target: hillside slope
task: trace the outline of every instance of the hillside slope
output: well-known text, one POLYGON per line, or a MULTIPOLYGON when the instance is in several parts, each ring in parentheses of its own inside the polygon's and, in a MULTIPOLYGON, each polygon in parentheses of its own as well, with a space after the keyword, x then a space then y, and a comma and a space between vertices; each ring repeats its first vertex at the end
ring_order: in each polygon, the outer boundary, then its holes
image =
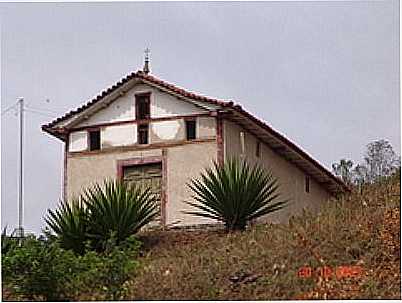
POLYGON ((258 225, 243 233, 227 234, 217 231, 213 232, 189 231, 149 232, 142 236, 146 249, 141 259, 145 267, 127 284, 128 292, 127 299, 136 300, 201 300, 247 300, 300 299, 400 299, 400 176, 395 176, 365 188, 363 194, 354 191, 350 196, 329 202, 323 206, 321 211, 317 216, 306 212, 282 225, 258 225), (312 270, 309 277, 308 268, 312 270))

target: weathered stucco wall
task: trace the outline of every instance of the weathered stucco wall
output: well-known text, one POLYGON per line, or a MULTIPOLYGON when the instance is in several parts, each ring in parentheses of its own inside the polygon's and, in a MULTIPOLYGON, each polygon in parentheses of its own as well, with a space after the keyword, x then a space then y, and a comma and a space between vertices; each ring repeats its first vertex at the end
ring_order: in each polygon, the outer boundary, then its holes
POLYGON ((108 178, 117 179, 117 161, 140 157, 161 156, 161 149, 150 149, 152 150, 119 152, 107 153, 94 153, 92 154, 68 156, 67 163, 67 185, 66 190, 68 199, 81 194, 82 190, 95 182, 103 182, 104 179, 108 178))
POLYGON ((261 151, 259 159, 256 155, 257 138, 245 130, 240 126, 232 122, 224 120, 224 147, 225 159, 235 156, 240 156, 241 152, 241 145, 240 132, 244 132, 244 154, 249 163, 253 164, 257 162, 261 164, 266 168, 270 169, 273 175, 279 179, 280 189, 283 198, 290 199, 289 203, 287 207, 277 212, 267 216, 264 220, 275 222, 286 222, 290 215, 300 213, 304 207, 314 210, 317 210, 322 202, 326 201, 331 195, 314 180, 310 177, 310 193, 305 192, 305 180, 306 174, 293 164, 277 154, 265 144, 261 143, 260 147, 261 151))
POLYGON ((191 215, 183 214, 183 211, 194 209, 183 202, 185 200, 191 200, 191 191, 185 184, 190 181, 191 178, 197 178, 204 169, 211 166, 217 155, 217 147, 216 142, 212 141, 213 142, 207 142, 177 146, 178 147, 169 148, 167 154, 167 170, 168 176, 167 180, 168 186, 167 223, 170 224, 178 221, 179 225, 188 225, 214 222, 212 220, 196 217, 191 215))
MULTIPOLYGON (((174 146, 166 146, 167 172, 167 186, 166 223, 189 224, 209 223, 212 221, 184 214, 183 211, 191 209, 182 201, 190 199, 191 194, 186 184, 191 178, 198 177, 203 169, 211 165, 213 160, 217 160, 216 127, 216 119, 212 117, 197 117, 197 139, 211 139, 204 142, 184 143, 185 135, 185 123, 183 118, 166 121, 155 121, 150 123, 150 143, 172 142, 174 146)), ((288 207, 263 219, 275 222, 286 222, 290 215, 297 214, 305 207, 312 209, 317 209, 321 203, 330 197, 328 192, 317 183, 314 179, 310 178, 310 193, 305 192, 305 173, 273 151, 266 145, 261 142, 260 149, 260 157, 256 156, 257 139, 238 125, 225 120, 223 125, 225 159, 235 156, 240 156, 242 152, 240 132, 244 132, 244 154, 250 163, 260 162, 263 166, 270 169, 279 180, 282 198, 290 200, 288 207)), ((79 195, 84 188, 96 182, 100 182, 107 178, 117 178, 117 161, 141 157, 156 156, 162 156, 162 149, 155 148, 147 150, 124 150, 116 149, 112 152, 100 152, 69 155, 67 163, 67 194, 68 198, 79 195)), ((130 145, 136 143, 136 124, 125 124, 101 127, 101 136, 102 148, 130 145)), ((86 131, 79 131, 70 134, 70 151, 76 151, 85 150, 87 144, 86 131)))
POLYGON ((208 138, 215 137, 216 135, 216 119, 213 117, 198 117, 197 120, 197 128, 196 126, 197 131, 196 136, 202 138, 208 138))
POLYGON ((177 119, 175 120, 163 121, 150 123, 150 127, 149 138, 151 144, 156 143, 167 142, 177 140, 185 140, 185 132, 184 123, 183 119, 177 119))
POLYGON ((122 125, 118 125, 103 127, 101 129, 101 147, 103 148, 119 146, 126 146, 137 142, 137 124, 124 124, 122 125))
POLYGON ((88 145, 87 138, 87 132, 85 131, 78 131, 70 134, 69 139, 69 151, 71 151, 73 152, 86 150, 88 145))
MULTIPOLYGON (((185 125, 185 121, 182 117, 178 119, 165 121, 157 121, 149 123, 149 143, 151 144, 172 141, 186 140, 185 125)), ((137 125, 133 123, 128 124, 105 126, 100 127, 101 131, 101 144, 102 148, 133 145, 137 143, 137 125)), ((216 134, 216 122, 214 117, 201 117, 194 118, 197 120, 196 134, 197 139, 206 139, 215 138, 216 134)), ((74 152, 84 151, 88 148, 87 139, 87 131, 78 131, 70 133, 70 138, 69 151, 74 152)))
MULTIPOLYGON (((151 122, 150 135, 150 143, 157 143, 169 141, 174 140, 186 140, 185 119, 178 119, 174 120, 155 122, 151 122)), ((215 138, 216 134, 216 119, 213 117, 196 117, 196 139, 206 139, 215 138)))
POLYGON ((182 100, 176 97, 146 85, 141 85, 140 88, 144 91, 151 90, 151 117, 156 118, 163 118, 173 116, 182 115, 189 115, 208 112, 206 110, 182 100))
MULTIPOLYGON (((215 140, 207 142, 202 142, 186 144, 167 148, 166 156, 167 162, 167 184, 166 223, 171 224, 175 222, 179 224, 195 224, 211 222, 212 221, 183 214, 181 211, 191 209, 182 201, 190 199, 190 191, 185 184, 193 177, 198 177, 202 170, 211 165, 212 161, 216 159, 217 151, 215 140)), ((135 158, 145 158, 151 156, 162 156, 162 149, 153 149, 145 151, 130 151, 124 152, 102 153, 88 155, 69 155, 67 163, 67 198, 70 199, 81 194, 83 189, 89 186, 95 182, 101 182, 107 178, 117 179, 117 160, 129 160, 135 158)))

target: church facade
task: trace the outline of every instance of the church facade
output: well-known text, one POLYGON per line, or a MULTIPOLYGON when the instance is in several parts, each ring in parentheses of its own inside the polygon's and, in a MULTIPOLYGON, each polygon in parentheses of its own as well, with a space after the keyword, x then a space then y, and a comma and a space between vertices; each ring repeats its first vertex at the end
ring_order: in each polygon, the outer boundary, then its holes
POLYGON ((214 160, 221 164, 231 157, 242 157, 252 164, 259 163, 270 170, 279 179, 281 196, 290 200, 289 206, 267 217, 271 221, 277 222, 284 221, 291 215, 298 213, 304 207, 315 209, 332 196, 347 191, 348 187, 309 155, 268 125, 231 101, 224 101, 195 94, 157 78, 146 70, 131 73, 87 103, 42 127, 44 131, 63 141, 65 145, 63 186, 64 198, 68 200, 81 194, 85 188, 96 182, 102 182, 106 179, 117 179, 149 185, 158 197, 161 208, 160 223, 164 225, 191 225, 212 222, 209 220, 184 214, 190 207, 183 202, 191 199, 191 192, 186 185, 191 178, 197 178, 204 169, 211 166, 214 160))

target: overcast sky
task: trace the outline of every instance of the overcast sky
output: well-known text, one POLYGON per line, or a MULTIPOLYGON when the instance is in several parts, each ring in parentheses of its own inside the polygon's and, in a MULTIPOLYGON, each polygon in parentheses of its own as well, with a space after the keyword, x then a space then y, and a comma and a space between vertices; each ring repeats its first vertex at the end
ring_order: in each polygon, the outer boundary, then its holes
MULTIPOLYGON (((399 154, 400 146, 399 69, 399 1, 382 1, 317 2, 199 3, 132 3, 0 4, 1 28, 1 103, 2 111, 23 95, 28 107, 44 109, 61 114, 80 105, 130 72, 142 68, 144 47, 151 48, 151 74, 193 91, 214 97, 234 100, 279 131, 328 168, 341 157, 360 162, 366 144, 377 139, 388 139, 399 154)), ((42 132, 39 127, 53 118, 27 111, 26 115, 25 162, 25 226, 28 231, 39 232, 44 225, 43 217, 47 208, 55 208, 61 193, 63 145, 61 141, 42 132)), ((11 111, 1 116, 1 226, 7 225, 12 229, 17 225, 18 117, 11 111)))

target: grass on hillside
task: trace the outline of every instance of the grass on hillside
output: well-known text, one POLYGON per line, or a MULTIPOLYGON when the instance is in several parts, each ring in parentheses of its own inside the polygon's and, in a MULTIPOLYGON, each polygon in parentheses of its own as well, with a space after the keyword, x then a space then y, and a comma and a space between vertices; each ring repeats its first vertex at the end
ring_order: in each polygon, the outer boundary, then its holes
MULTIPOLYGON (((400 176, 395 176, 373 185, 367 186, 362 194, 355 192, 343 198, 330 201, 323 206, 319 214, 314 215, 306 211, 301 215, 291 218, 289 224, 275 224, 256 225, 244 232, 229 234, 219 231, 151 231, 142 233, 140 237, 144 244, 140 259, 141 269, 133 272, 130 280, 124 284, 126 290, 121 298, 125 300, 269 300, 292 299, 400 299, 400 176), (317 269, 325 266, 334 270, 342 266, 360 266, 362 274, 352 277, 335 278, 337 276, 323 277, 317 269), (315 269, 310 278, 298 276, 298 272, 304 265, 315 269)), ((98 300, 103 298, 94 291, 78 292, 76 300, 98 300)), ((3 300, 24 300, 15 297, 3 286, 3 300)))
POLYGON ((346 197, 326 203, 318 215, 307 212, 290 220, 289 224, 274 225, 270 224, 255 226, 243 233, 227 234, 221 231, 187 231, 149 232, 142 235, 146 250, 141 258, 143 269, 127 284, 128 293, 125 299, 136 300, 237 300, 309 299, 400 299, 400 183, 399 176, 387 179, 378 184, 367 186, 362 195, 356 191, 346 197), (324 277, 318 273, 319 269, 326 266, 334 270, 340 266, 353 266, 359 266, 362 270, 360 275, 348 278, 324 277), (302 266, 309 266, 314 270, 311 278, 303 278, 296 275, 302 266))

